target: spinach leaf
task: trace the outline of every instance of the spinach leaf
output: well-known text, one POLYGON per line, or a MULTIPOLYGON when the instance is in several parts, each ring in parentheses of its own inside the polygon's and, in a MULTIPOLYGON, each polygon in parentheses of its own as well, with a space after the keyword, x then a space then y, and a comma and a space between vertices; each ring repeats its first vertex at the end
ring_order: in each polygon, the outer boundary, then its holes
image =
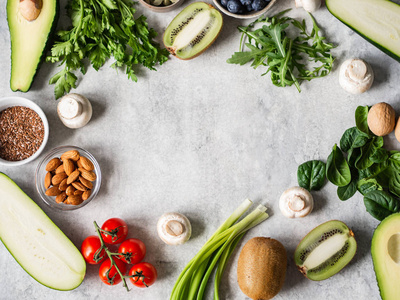
POLYGON ((382 186, 378 183, 376 179, 367 179, 366 178, 359 180, 357 183, 357 188, 359 192, 363 195, 365 195, 370 192, 376 190, 383 190, 382 186))
POLYGON ((351 175, 349 166, 343 155, 343 154, 339 147, 335 144, 330 155, 327 160, 326 171, 326 175, 329 181, 338 186, 345 186, 349 184, 351 180, 351 175))
POLYGON ((313 190, 317 190, 321 189, 325 182, 325 176, 326 168, 325 164, 321 161, 316 160, 312 160, 301 164, 298 168, 297 174, 298 182, 299 186, 304 188, 310 191, 313 190))
POLYGON ((367 119, 369 108, 368 106, 358 106, 355 112, 355 119, 357 128, 361 131, 367 134, 369 134, 369 129, 367 121, 367 119))
POLYGON ((399 197, 400 197, 400 173, 398 172, 392 172, 392 176, 390 177, 389 184, 389 191, 395 195, 399 197))
POLYGON ((347 152, 352 149, 354 148, 358 148, 364 146, 368 141, 370 137, 366 134, 365 133, 360 131, 357 127, 353 127, 348 129, 347 129, 342 136, 340 142, 340 147, 342 151, 347 152))
POLYGON ((357 160, 358 160, 361 155, 361 149, 359 148, 351 148, 348 152, 348 154, 347 159, 350 166, 355 167, 355 164, 357 160))
POLYGON ((359 156, 355 163, 355 167, 360 170, 366 169, 366 168, 370 167, 373 163, 370 159, 371 156, 375 153, 376 149, 375 145, 374 144, 374 139, 372 139, 365 145, 361 148, 361 156, 359 156))
POLYGON ((374 163, 379 163, 377 164, 384 162, 388 159, 389 155, 388 151, 386 149, 382 148, 378 148, 370 158, 370 160, 374 163))
POLYGON ((366 209, 372 216, 381 221, 385 218, 393 213, 400 212, 400 201, 396 199, 388 193, 381 191, 376 190, 370 192, 364 196, 364 202, 366 209))
POLYGON ((356 193, 357 189, 357 182, 356 180, 352 180, 348 185, 340 187, 340 185, 337 190, 337 194, 340 200, 344 201, 349 199, 356 193))

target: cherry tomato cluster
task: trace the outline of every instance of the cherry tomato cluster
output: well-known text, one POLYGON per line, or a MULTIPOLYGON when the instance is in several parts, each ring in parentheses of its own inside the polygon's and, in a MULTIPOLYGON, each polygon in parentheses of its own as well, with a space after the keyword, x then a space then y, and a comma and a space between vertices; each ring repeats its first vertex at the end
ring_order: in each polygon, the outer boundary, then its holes
POLYGON ((146 252, 145 244, 141 240, 133 238, 126 239, 128 232, 128 227, 125 221, 119 218, 110 218, 99 228, 95 221, 95 226, 99 236, 89 236, 83 242, 81 248, 81 253, 88 264, 101 264, 99 271, 99 278, 106 284, 111 285, 115 285, 123 281, 127 289, 125 278, 129 278, 133 285, 140 287, 148 287, 152 285, 157 278, 157 272, 155 268, 152 264, 145 262, 141 262, 145 256, 146 252), (120 244, 118 248, 118 253, 113 253, 105 244, 113 245, 120 244), (128 275, 126 275, 128 263, 133 265, 129 271, 128 275))

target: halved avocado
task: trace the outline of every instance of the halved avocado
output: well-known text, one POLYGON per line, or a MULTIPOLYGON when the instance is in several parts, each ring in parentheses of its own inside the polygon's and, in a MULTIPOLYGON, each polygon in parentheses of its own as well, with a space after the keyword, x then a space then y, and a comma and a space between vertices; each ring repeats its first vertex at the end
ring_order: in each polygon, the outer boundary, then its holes
POLYGON ((373 260, 374 268, 381 296, 383 300, 398 300, 400 296, 400 213, 395 213, 384 219, 376 229, 372 239, 371 252, 373 260))
POLYGON ((85 276, 86 270, 86 264, 84 259, 80 252, 74 245, 40 208, 37 204, 26 195, 9 177, 0 172, 0 239, 11 254, 26 272, 43 285, 58 290, 71 290, 79 286, 82 282, 85 276))
POLYGON ((42 5, 39 16, 34 21, 29 21, 23 17, 20 11, 20 0, 7 0, 7 19, 10 32, 11 46, 11 73, 10 86, 13 91, 18 91, 27 92, 30 88, 39 65, 46 51, 46 45, 57 23, 59 7, 58 0, 42 0, 42 5))

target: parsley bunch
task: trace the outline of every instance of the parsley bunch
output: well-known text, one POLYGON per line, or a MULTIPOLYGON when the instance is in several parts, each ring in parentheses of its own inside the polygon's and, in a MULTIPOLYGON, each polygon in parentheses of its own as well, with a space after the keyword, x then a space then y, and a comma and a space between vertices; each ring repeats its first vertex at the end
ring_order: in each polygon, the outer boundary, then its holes
POLYGON ((271 18, 262 17, 252 23, 246 27, 238 27, 239 31, 242 32, 240 43, 240 50, 245 45, 251 51, 245 51, 235 52, 227 62, 233 64, 238 64, 243 65, 251 61, 251 66, 255 68, 261 66, 268 66, 267 71, 263 75, 270 73, 273 84, 282 87, 295 85, 300 93, 300 83, 304 80, 310 80, 328 75, 331 71, 334 59, 330 53, 330 49, 335 47, 332 43, 325 42, 325 38, 319 35, 320 30, 311 14, 310 14, 313 24, 313 28, 310 34, 306 31, 305 19, 300 22, 289 17, 283 16, 288 10, 286 10, 271 18), (297 29, 297 36, 294 38, 289 37, 286 30, 291 24, 297 29), (304 61, 312 61, 317 64, 311 70, 306 67, 304 61), (269 23, 265 25, 258 29, 254 29, 254 26, 259 23, 269 23), (243 43, 246 35, 248 39, 248 43, 243 43))
POLYGON ((55 97, 59 98, 76 86, 77 77, 74 72, 79 69, 84 75, 87 70, 83 61, 87 58, 97 72, 111 56, 116 60, 112 65, 113 68, 125 67, 128 78, 136 82, 137 78, 134 70, 136 65, 140 64, 152 70, 157 63, 162 64, 168 59, 168 50, 160 48, 153 39, 157 34, 153 29, 148 27, 145 16, 141 16, 135 19, 133 14, 137 11, 133 8, 134 1, 128 0, 70 0, 67 7, 69 15, 72 21, 72 28, 68 30, 62 30, 57 33, 58 38, 52 47, 50 56, 45 59, 53 63, 60 62, 63 69, 53 76, 50 80, 49 84, 55 84, 55 97))

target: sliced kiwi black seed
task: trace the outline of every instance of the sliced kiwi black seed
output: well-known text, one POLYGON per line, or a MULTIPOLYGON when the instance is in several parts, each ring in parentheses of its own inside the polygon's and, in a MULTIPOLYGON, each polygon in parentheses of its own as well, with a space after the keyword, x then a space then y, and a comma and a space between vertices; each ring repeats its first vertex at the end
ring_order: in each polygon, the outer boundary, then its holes
POLYGON ((181 59, 186 60, 194 58, 204 52, 215 40, 219 34, 223 24, 222 14, 211 5, 203 2, 196 2, 189 5, 180 12, 172 21, 168 26, 164 33, 163 40, 165 46, 171 54, 181 59))
POLYGON ((347 265, 355 255, 357 247, 353 232, 342 221, 332 220, 320 225, 307 234, 299 244, 296 249, 294 257, 297 268, 308 278, 312 280, 318 281, 326 279, 337 273, 347 265))

